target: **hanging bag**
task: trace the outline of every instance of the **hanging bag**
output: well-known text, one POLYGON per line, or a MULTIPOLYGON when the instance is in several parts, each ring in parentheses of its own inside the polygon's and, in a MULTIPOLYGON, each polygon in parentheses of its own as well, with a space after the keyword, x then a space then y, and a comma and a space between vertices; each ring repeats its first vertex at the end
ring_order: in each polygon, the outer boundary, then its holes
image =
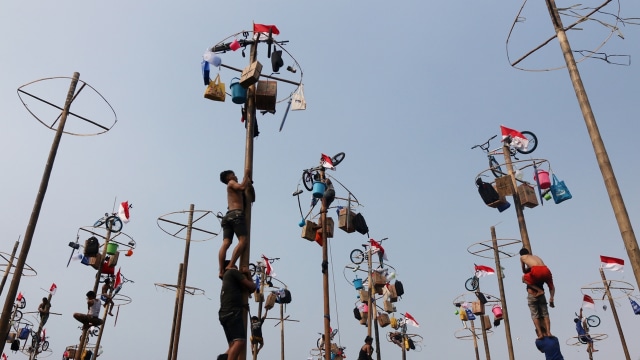
POLYGON ((226 97, 225 86, 220 80, 220 75, 218 74, 214 81, 210 81, 208 85, 204 94, 204 97, 211 100, 224 102, 226 97))
POLYGON ((306 102, 304 96, 303 88, 303 84, 300 84, 299 86, 293 94, 292 96, 291 109, 292 111, 299 110, 305 110, 306 108, 306 102))
POLYGON ((554 202, 558 204, 564 201, 573 198, 569 190, 564 181, 559 181, 555 174, 552 174, 552 184, 550 189, 554 202))

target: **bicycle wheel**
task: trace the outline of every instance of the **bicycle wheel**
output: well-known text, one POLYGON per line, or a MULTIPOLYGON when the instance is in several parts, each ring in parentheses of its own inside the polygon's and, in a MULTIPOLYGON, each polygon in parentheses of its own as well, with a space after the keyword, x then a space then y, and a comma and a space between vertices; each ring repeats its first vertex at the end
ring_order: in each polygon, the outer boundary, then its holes
POLYGON ((494 156, 490 156, 489 159, 489 167, 494 176, 497 178, 505 175, 505 174, 502 170, 500 165, 494 156))
POLYGON ((333 165, 336 166, 342 162, 345 157, 345 153, 343 152, 339 152, 331 158, 331 160, 333 165))
POLYGON ((479 284, 479 278, 475 276, 466 280, 465 284, 465 288, 469 291, 474 291, 478 288, 479 284))
POLYGON ((22 319, 23 315, 23 313, 19 310, 16 309, 13 316, 13 320, 14 322, 18 322, 22 319))
POLYGON ((45 340, 42 344, 42 351, 46 351, 49 347, 49 342, 45 340))
POLYGON ((322 337, 317 339, 317 348, 321 354, 324 349, 324 342, 322 338, 322 337))
POLYGON ((122 220, 119 217, 115 216, 110 216, 107 220, 106 222, 107 226, 111 232, 116 233, 121 231, 123 226, 122 220))
POLYGON ((365 259, 364 253, 362 250, 358 249, 354 249, 350 254, 350 260, 355 264, 361 264, 365 259))
POLYGON ((253 277, 253 275, 254 277, 256 272, 256 268, 255 264, 251 263, 249 265, 249 269, 252 279, 253 277))
POLYGON ((23 296, 20 300, 18 306, 19 309, 24 309, 26 306, 26 298, 23 296))
POLYGON ((302 179, 304 186, 308 191, 312 191, 313 187, 313 177, 312 173, 307 170, 304 170, 302 174, 302 179))
POLYGON ((516 152, 517 151, 522 154, 528 154, 533 152, 537 147, 537 138, 535 134, 529 131, 521 131, 521 133, 528 141, 528 145, 526 149, 527 150, 516 148, 516 152))
POLYGON ((94 229, 96 227, 99 227, 104 224, 104 218, 100 218, 102 219, 98 219, 93 225, 94 229))
POLYGON ((590 315, 592 316, 587 317, 587 323, 589 327, 595 327, 599 326, 601 321, 599 317, 595 315, 590 315))

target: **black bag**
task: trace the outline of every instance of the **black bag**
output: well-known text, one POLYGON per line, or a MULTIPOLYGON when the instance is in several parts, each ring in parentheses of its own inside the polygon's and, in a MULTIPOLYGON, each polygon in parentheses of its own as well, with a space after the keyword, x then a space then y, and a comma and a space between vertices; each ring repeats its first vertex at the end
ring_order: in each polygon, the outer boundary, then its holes
POLYGON ((282 304, 287 304, 291 303, 292 299, 291 292, 287 289, 285 289, 283 290, 284 294, 283 296, 278 296, 276 300, 277 303, 282 304))
POLYGON ((11 344, 10 349, 13 351, 19 351, 20 349, 20 341, 16 339, 11 344))
POLYGON ((358 307, 355 307, 353 311, 355 319, 357 320, 361 320, 361 315, 359 310, 358 307))
POLYGON ((85 355, 83 359, 84 360, 91 360, 92 358, 92 351, 88 350, 85 351, 85 355))
POLYGON ((409 347, 411 350, 415 350, 415 346, 414 341, 410 338, 408 338, 409 347))
POLYGON ((85 241, 84 250, 84 255, 88 257, 97 255, 98 254, 100 245, 98 239, 94 236, 92 236, 85 241))
POLYGON ((478 188, 478 191, 485 204, 488 205, 497 201, 501 198, 493 186, 489 183, 483 182, 481 178, 476 179, 476 184, 478 188))
POLYGON ((368 233, 369 231, 368 227, 364 218, 361 213, 358 213, 354 216, 353 221, 354 229, 358 232, 364 235, 368 233))
POLYGON ((480 303, 484 305, 485 304, 487 303, 487 300, 484 294, 478 291, 477 290, 476 295, 480 303))
POLYGON ((396 280, 394 284, 395 290, 396 290, 396 294, 397 296, 401 296, 404 294, 404 290, 403 285, 401 281, 396 280))

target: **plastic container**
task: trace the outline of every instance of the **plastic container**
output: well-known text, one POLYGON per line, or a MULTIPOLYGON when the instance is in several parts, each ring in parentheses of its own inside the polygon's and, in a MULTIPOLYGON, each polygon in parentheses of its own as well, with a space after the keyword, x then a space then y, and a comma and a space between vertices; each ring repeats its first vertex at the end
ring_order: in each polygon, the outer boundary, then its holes
POLYGON ((243 104, 246 102, 247 98, 247 89, 241 86, 240 82, 240 78, 234 77, 231 82, 230 87, 232 94, 232 102, 236 104, 243 104))
POLYGON ((549 174, 547 171, 538 169, 536 174, 534 176, 534 181, 535 179, 538 183, 540 187, 540 189, 545 189, 550 188, 551 184, 549 174))
POLYGON ((359 278, 357 278, 353 280, 353 284, 356 290, 364 289, 363 288, 363 280, 359 278))
POLYGON ((322 198, 324 194, 326 187, 327 186, 323 183, 318 181, 313 183, 312 194, 314 198, 322 198))
POLYGON ((110 255, 114 255, 118 250, 118 244, 113 242, 109 242, 107 245, 107 254, 110 255))

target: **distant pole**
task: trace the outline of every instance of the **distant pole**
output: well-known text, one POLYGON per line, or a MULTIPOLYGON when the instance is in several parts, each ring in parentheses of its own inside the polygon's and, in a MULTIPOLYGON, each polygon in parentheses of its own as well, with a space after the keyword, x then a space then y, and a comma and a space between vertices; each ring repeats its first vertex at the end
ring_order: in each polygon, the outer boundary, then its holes
POLYGON ((613 210, 637 282, 638 288, 640 288, 640 251, 615 175, 602 139, 583 84, 566 34, 554 0, 546 0, 547 5, 560 45, 574 89, 594 150, 595 154, 613 210))
POLYGON ((280 323, 281 339, 281 360, 285 360, 285 349, 284 320, 284 304, 280 303, 280 317, 281 325, 280 323))
POLYGON ((610 307, 612 311, 619 335, 626 360, 630 360, 630 356, 625 339, 624 334, 621 327, 618 316, 614 301, 611 294, 609 284, 607 281, 602 266, 599 270, 602 279, 605 290, 607 296, 609 301, 610 307))
POLYGON ((380 346, 379 331, 377 319, 377 308, 374 299, 373 304, 373 321, 375 336, 376 358, 377 360, 381 360, 381 353, 380 346))
MULTIPOLYGON (((327 209, 325 207, 324 203, 320 198, 321 208, 320 220, 322 224, 321 231, 323 243, 322 244, 322 262, 323 284, 324 319, 325 349, 325 360, 331 360, 330 318, 329 278, 328 261, 328 240, 326 230, 327 209)), ((325 172, 323 166, 320 171, 321 175, 321 179, 325 180, 325 172)), ((371 309, 369 309, 369 320, 371 316, 370 314, 371 309)), ((370 334, 371 330, 369 326, 368 330, 370 334)), ((371 288, 371 284, 369 284, 369 288, 371 288)))
POLYGON ((178 276, 177 280, 176 297, 175 301, 173 318, 172 322, 170 339, 169 346, 168 356, 168 360, 173 360, 173 347, 175 336, 176 330, 177 316, 179 304, 180 294, 179 290, 181 286, 182 278, 183 267, 183 263, 180 263, 179 266, 178 276))
MULTIPOLYGON (((486 315, 483 314, 479 315, 480 319, 481 329, 485 351, 486 360, 490 360, 491 359, 490 354, 489 345, 488 341, 486 327, 485 316, 486 315)), ((480 288, 479 285, 476 291, 480 292, 480 288)))
MULTIPOLYGON (((50 151, 43 175, 32 211, 29 222, 26 229, 24 241, 17 261, 12 279, 0 318, 0 339, 6 339, 9 332, 9 324, 13 307, 26 261, 31 245, 47 188, 53 166, 71 104, 79 78, 79 73, 75 72, 72 79, 63 110, 50 151)), ((0 341, 0 353, 3 352, 6 341, 0 341)))
POLYGON ((402 326, 402 342, 401 346, 402 354, 402 360, 406 360, 406 347, 405 345, 408 340, 408 338, 406 332, 407 327, 405 322, 402 326))
POLYGON ((475 332, 474 322, 473 320, 469 320, 470 325, 470 329, 472 333, 474 349, 476 358, 476 360, 480 360, 479 351, 478 347, 477 336, 475 332))
POLYGON ((10 272, 10 270, 13 265, 13 263, 17 249, 19 245, 19 241, 16 241, 9 260, 4 274, 1 281, 0 282, 0 295, 2 294, 4 286, 6 282, 6 280, 10 272))
MULTIPOLYGON (((42 317, 39 316, 41 320, 40 320, 38 328, 36 333, 39 340, 36 342, 36 346, 34 347, 33 352, 30 353, 29 358, 31 360, 33 360, 37 359, 37 355, 40 353, 39 349, 41 345, 46 339, 42 338, 40 338, 44 325, 43 320, 42 322, 42 317)), ((52 295, 54 294, 49 293, 47 300, 48 302, 46 306, 46 310, 50 310, 52 295)))
POLYGON ((505 332, 509 356, 510 360, 515 360, 513 346, 510 328, 510 324, 508 314, 506 296, 504 289, 503 279, 503 275, 498 248, 495 226, 491 226, 491 230, 492 244, 497 273, 500 296, 502 306, 503 318, 505 328, 505 332))
POLYGON ((192 228, 194 208, 194 204, 190 204, 190 208, 188 218, 187 230, 185 240, 186 241, 182 271, 182 278, 177 290, 179 298, 177 311, 175 332, 173 341, 174 341, 172 348, 173 351, 172 360, 178 360, 178 352, 181 328, 183 310, 187 279, 189 254, 190 250, 190 243, 192 228))

